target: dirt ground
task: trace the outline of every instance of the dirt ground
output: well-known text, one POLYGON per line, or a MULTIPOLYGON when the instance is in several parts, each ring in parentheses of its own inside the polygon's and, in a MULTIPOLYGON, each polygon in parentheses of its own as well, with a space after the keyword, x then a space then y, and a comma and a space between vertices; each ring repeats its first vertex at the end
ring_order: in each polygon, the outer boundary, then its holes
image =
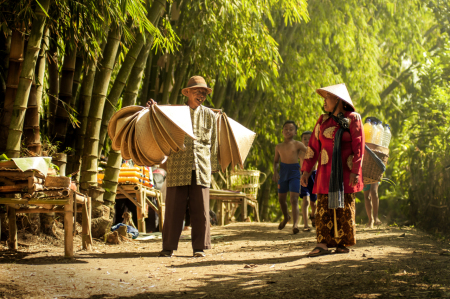
MULTIPOLYGON (((336 254, 313 258, 305 257, 315 244, 315 232, 293 234, 289 225, 282 231, 277 230, 277 224, 267 223, 237 223, 222 227, 212 227, 212 236, 223 236, 213 240, 213 250, 208 250, 206 258, 193 258, 190 240, 180 240, 179 249, 172 258, 160 258, 156 256, 161 247, 161 240, 136 241, 119 245, 106 245, 99 241, 95 241, 93 252, 77 251, 75 259, 63 259, 63 248, 61 239, 52 243, 46 239, 40 244, 36 241, 23 240, 18 253, 7 252, 5 242, 0 243, 0 298, 176 298, 245 298, 249 297, 266 298, 423 298, 450 297, 450 254, 447 250, 449 243, 438 243, 429 235, 414 228, 380 227, 371 230, 358 226, 357 243, 348 254, 336 254)), ((77 250, 81 249, 81 242, 78 236, 75 242, 77 250)))

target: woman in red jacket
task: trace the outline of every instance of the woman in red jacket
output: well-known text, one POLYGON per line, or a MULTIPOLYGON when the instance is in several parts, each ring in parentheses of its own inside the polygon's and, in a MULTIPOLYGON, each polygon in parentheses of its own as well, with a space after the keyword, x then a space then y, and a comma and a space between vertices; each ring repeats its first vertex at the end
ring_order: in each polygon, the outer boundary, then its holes
POLYGON ((320 116, 317 122, 309 142, 302 168, 301 184, 306 187, 308 183, 309 174, 317 161, 319 161, 313 193, 318 194, 316 218, 317 246, 310 252, 308 256, 317 256, 332 253, 327 248, 336 247, 335 253, 349 253, 347 246, 356 245, 355 204, 355 193, 363 190, 362 172, 361 168, 365 144, 363 128, 360 115, 355 113, 355 109, 345 84, 339 84, 315 90, 324 98, 324 110, 329 113, 320 116))

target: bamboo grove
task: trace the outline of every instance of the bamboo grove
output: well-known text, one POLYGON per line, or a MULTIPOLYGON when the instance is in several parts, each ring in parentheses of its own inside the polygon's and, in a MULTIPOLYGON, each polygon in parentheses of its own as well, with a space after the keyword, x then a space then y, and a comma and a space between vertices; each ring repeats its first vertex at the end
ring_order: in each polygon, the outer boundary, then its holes
MULTIPOLYGON (((144 105, 151 98, 162 104, 181 104, 185 101, 180 92, 190 76, 199 74, 205 77, 213 92, 206 102, 207 106, 223 109, 233 118, 257 132, 257 139, 247 161, 246 168, 255 168, 270 174, 275 144, 281 141, 281 124, 288 119, 297 121, 300 131, 311 130, 321 112, 322 101, 314 92, 317 87, 343 82, 348 85, 352 98, 363 117, 373 115, 390 123, 393 128, 394 141, 391 162, 387 173, 397 184, 396 188, 384 186, 380 189, 388 202, 398 202, 408 216, 420 222, 417 203, 424 199, 412 191, 409 185, 419 177, 430 177, 423 185, 423 192, 428 195, 430 186, 439 191, 439 206, 450 200, 448 190, 435 184, 449 176, 444 163, 450 164, 447 147, 449 119, 445 112, 449 102, 448 94, 450 11, 447 1, 395 0, 309 0, 266 1, 226 0, 171 0, 7 0, 0 3, 1 39, 0 140, 0 150, 10 157, 17 157, 27 151, 40 154, 47 144, 57 144, 60 152, 68 152, 67 174, 79 171, 80 189, 84 191, 96 186, 99 156, 109 157, 103 184, 105 205, 111 208, 114 204, 121 157, 119 152, 111 150, 106 131, 110 118, 116 110, 129 105, 144 105), (439 174, 430 175, 428 167, 439 168, 439 174), (439 139, 424 137, 436 133, 439 139), (427 125, 417 127, 419 119, 427 125)), ((274 185, 268 179, 259 193, 262 219, 273 221, 279 217, 274 185)))

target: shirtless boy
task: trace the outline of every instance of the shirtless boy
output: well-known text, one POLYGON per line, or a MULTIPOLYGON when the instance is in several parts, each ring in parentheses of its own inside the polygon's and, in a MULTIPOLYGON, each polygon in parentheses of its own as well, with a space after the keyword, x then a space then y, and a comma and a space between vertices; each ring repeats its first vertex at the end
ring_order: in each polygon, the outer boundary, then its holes
MULTIPOLYGON (((312 172, 309 177, 308 186, 306 187, 301 186, 300 198, 302 198, 302 213, 303 217, 304 231, 310 231, 310 228, 308 224, 308 218, 307 218, 309 206, 311 203, 311 211, 312 209, 311 218, 312 226, 315 227, 315 216, 316 206, 315 202, 317 201, 317 194, 313 194, 312 191, 314 186, 317 166, 317 163, 313 168, 312 172)), ((304 131, 301 136, 302 143, 306 146, 308 146, 309 140, 312 134, 312 131, 304 131)), ((300 155, 300 165, 302 165, 304 160, 305 154, 303 151, 300 155)))
POLYGON ((288 212, 287 201, 286 203, 287 192, 290 191, 290 200, 292 209, 293 221, 293 233, 296 234, 299 232, 298 226, 299 216, 299 207, 298 200, 300 189, 300 166, 298 162, 301 153, 306 154, 307 147, 302 143, 294 139, 297 132, 297 125, 292 121, 287 121, 284 123, 282 133, 284 137, 284 142, 277 145, 275 149, 275 156, 273 165, 274 169, 273 181, 278 183, 278 191, 279 201, 284 217, 283 221, 279 224, 278 229, 282 230, 284 228, 291 218, 288 212), (280 164, 280 171, 278 174, 278 164, 280 164))

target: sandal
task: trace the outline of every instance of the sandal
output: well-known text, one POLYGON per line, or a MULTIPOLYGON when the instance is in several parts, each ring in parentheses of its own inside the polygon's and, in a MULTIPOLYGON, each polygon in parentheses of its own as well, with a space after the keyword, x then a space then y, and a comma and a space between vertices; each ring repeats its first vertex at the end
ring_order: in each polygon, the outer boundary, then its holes
POLYGON ((310 213, 309 218, 311 221, 312 227, 315 227, 315 216, 312 216, 310 213))
POLYGON ((278 229, 280 230, 284 229, 284 228, 289 221, 290 221, 291 217, 289 215, 287 219, 286 218, 279 224, 278 229))
POLYGON ((311 257, 316 257, 318 256, 331 254, 331 251, 323 249, 323 248, 318 246, 316 247, 306 256, 311 257), (316 251, 314 250, 319 250, 319 252, 315 253, 311 253, 312 251, 316 251))
POLYGON ((342 245, 339 245, 335 248, 337 249, 333 252, 336 254, 347 254, 351 251, 348 248, 342 245))

